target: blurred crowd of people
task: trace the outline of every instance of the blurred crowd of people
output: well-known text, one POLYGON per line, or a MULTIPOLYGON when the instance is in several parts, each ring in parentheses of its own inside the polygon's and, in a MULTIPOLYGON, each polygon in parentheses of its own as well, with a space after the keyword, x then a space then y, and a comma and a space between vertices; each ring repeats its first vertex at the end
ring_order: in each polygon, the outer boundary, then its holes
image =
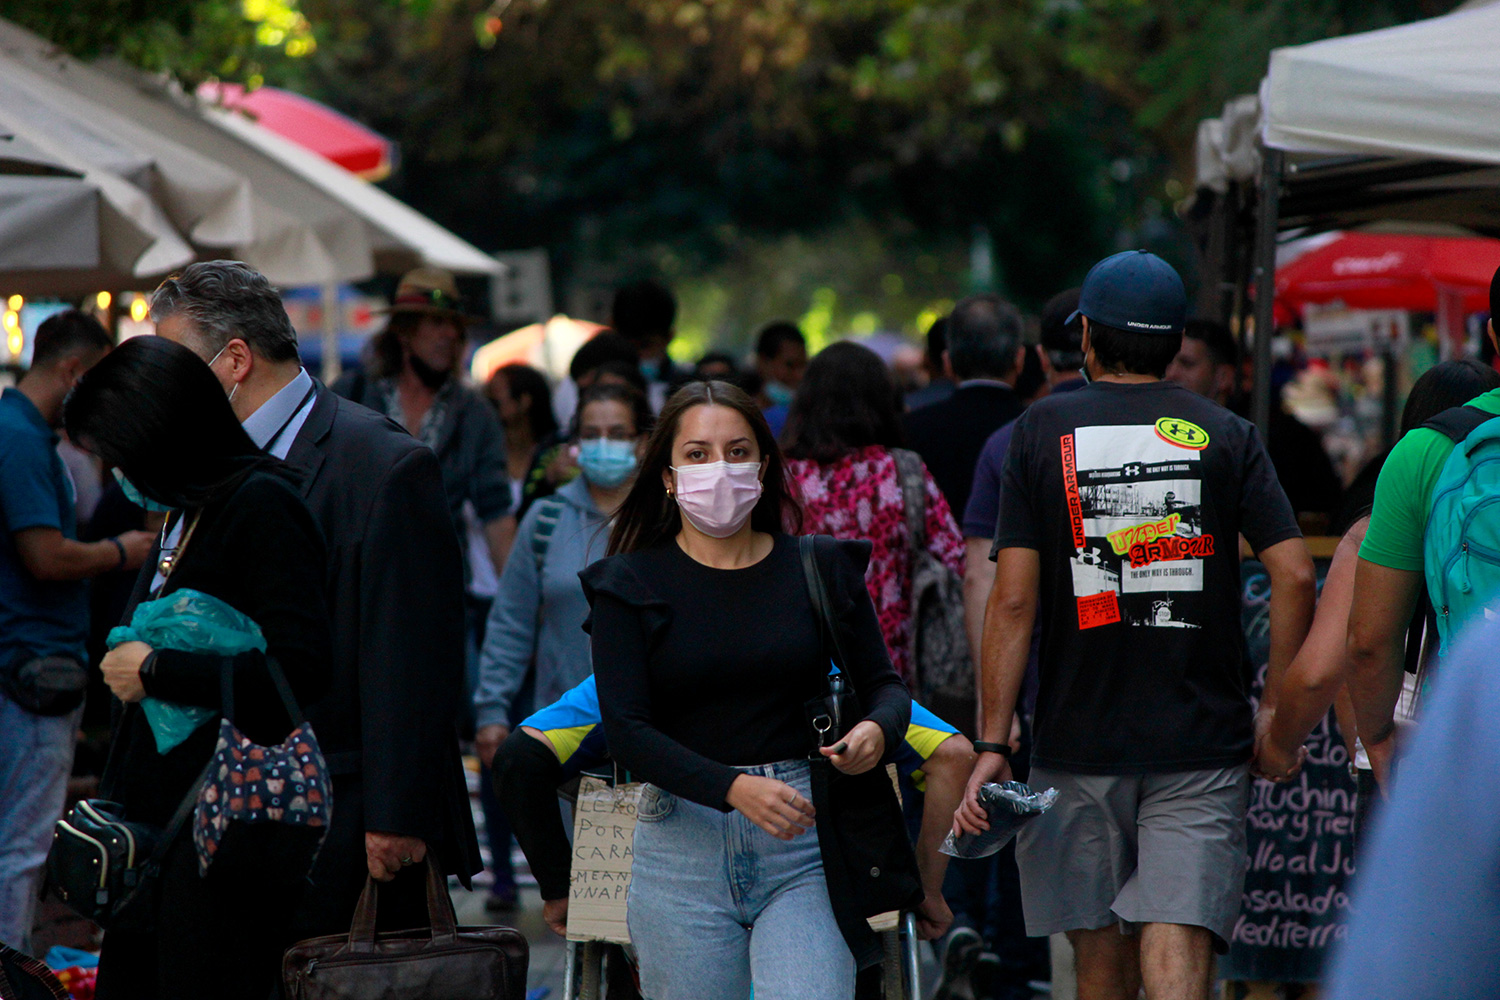
MULTIPOLYGON (((685 367, 670 357, 677 307, 668 288, 646 280, 619 289, 609 326, 579 347, 563 384, 516 362, 476 385, 463 378, 469 318, 451 274, 424 267, 402 279, 367 364, 327 387, 304 370, 278 292, 246 264, 197 263, 158 287, 150 303, 157 334, 116 345, 93 318, 67 311, 41 325, 29 371, 0 403, 0 943, 28 952, 48 853, 74 775, 98 775, 96 795, 157 836, 146 898, 107 916, 98 997, 189 997, 211 978, 226 996, 272 996, 283 951, 297 939, 347 931, 367 877, 382 881, 381 927, 424 925, 427 864, 466 883, 482 868, 460 753, 470 743, 479 761, 492 913, 518 906, 511 837, 531 863, 550 927, 567 926, 569 850, 557 789, 611 758, 643 781, 629 922, 640 969, 613 963, 611 996, 840 996, 879 989, 855 974, 879 963, 861 921, 893 903, 915 912, 922 937, 940 941, 943 989, 1020 1000, 1049 980, 1049 935, 1068 936, 1082 998, 1204 997, 1240 904, 1249 780, 1295 776, 1303 740, 1336 702, 1360 764, 1363 803, 1389 778, 1398 695, 1409 718, 1426 670, 1423 530, 1437 471, 1463 432, 1431 421, 1478 396, 1485 419, 1500 411, 1495 370, 1475 362, 1438 365, 1411 392, 1400 444, 1345 489, 1311 432, 1278 408, 1265 437, 1231 409, 1242 398, 1235 338, 1215 321, 1190 319, 1180 277, 1156 256, 1132 251, 1108 258, 1031 320, 996 294, 965 297, 927 332, 925 385, 903 384, 868 346, 839 341, 812 355, 795 323, 765 324, 748 360, 716 351, 685 367), (256 745, 274 745, 305 718, 335 807, 315 855, 248 833, 209 858, 182 817, 214 755, 221 714, 256 745), (993 857, 952 863, 938 848, 945 834, 986 829, 981 784, 1027 779, 1062 790, 1057 807, 993 857), (204 594, 250 619, 255 648, 232 655, 139 638, 147 613, 204 594), (1271 581, 1271 667, 1257 716, 1238 620, 1241 544, 1265 562, 1271 581), (1320 602, 1298 515, 1344 532, 1320 602), (905 796, 898 844, 878 847, 886 789, 859 782, 891 762, 905 796), (174 743, 163 705, 202 713, 174 743), (107 746, 77 743, 78 730, 111 733, 107 746)), ((291 823, 279 798, 245 830, 291 823)))

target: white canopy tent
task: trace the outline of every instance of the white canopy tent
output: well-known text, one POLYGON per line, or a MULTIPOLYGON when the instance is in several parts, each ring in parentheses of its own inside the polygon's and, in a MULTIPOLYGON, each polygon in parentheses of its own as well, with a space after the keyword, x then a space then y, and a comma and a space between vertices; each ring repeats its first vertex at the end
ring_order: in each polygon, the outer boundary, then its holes
POLYGON ((1434 159, 1500 165, 1500 73, 1496 72, 1496 50, 1500 37, 1500 5, 1484 5, 1407 25, 1275 50, 1262 89, 1264 145, 1283 151, 1434 159))
POLYGON ((145 197, 131 191, 116 178, 0 175, 0 273, 5 274, 5 294, 85 294, 190 263, 196 257, 190 247, 166 224, 145 197))
MULTIPOLYGON (((1450 14, 1402 26, 1274 50, 1259 93, 1228 102, 1223 117, 1200 123, 1197 153, 1200 200, 1224 205, 1222 229, 1234 230, 1238 208, 1254 196, 1255 250, 1252 261, 1257 330, 1271 330, 1276 247, 1280 231, 1307 233, 1376 224, 1500 235, 1500 74, 1495 71, 1495 54, 1500 37, 1500 3, 1470 3, 1450 14)), ((1254 414, 1263 427, 1269 414, 1270 337, 1255 338, 1257 372, 1254 414)), ((1209 247, 1235 244, 1235 234, 1210 233, 1209 247)))
POLYGON ((164 214, 204 257, 232 255, 257 267, 275 283, 288 286, 328 285, 429 264, 468 274, 497 274, 498 262, 362 180, 232 113, 204 106, 169 83, 121 65, 87 65, 60 52, 54 45, 0 18, 0 131, 15 131, 52 153, 68 150, 63 162, 116 176, 159 203, 164 214))

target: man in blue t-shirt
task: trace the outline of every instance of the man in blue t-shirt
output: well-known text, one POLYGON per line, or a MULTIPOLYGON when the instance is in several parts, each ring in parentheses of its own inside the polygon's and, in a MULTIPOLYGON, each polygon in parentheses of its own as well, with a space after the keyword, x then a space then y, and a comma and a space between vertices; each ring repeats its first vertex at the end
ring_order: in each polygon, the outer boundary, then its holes
POLYGON ((17 386, 0 393, 0 942, 27 952, 39 880, 55 822, 61 815, 85 686, 84 650, 89 618, 85 579, 113 569, 140 567, 151 547, 152 536, 138 531, 93 543, 78 542, 73 485, 56 449, 64 399, 84 372, 109 352, 112 344, 103 327, 90 317, 71 311, 49 318, 37 331, 31 368, 17 386))

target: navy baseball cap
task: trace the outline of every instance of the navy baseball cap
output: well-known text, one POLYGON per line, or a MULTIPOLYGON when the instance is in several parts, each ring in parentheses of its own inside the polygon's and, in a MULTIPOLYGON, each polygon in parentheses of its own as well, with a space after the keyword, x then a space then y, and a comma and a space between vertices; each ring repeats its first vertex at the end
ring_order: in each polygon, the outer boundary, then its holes
POLYGON ((1184 326, 1187 312, 1187 299, 1182 279, 1174 268, 1159 257, 1144 250, 1133 250, 1115 254, 1096 263, 1085 278, 1077 309, 1068 319, 1071 324, 1080 314, 1099 324, 1126 331, 1160 334, 1180 334, 1184 326))

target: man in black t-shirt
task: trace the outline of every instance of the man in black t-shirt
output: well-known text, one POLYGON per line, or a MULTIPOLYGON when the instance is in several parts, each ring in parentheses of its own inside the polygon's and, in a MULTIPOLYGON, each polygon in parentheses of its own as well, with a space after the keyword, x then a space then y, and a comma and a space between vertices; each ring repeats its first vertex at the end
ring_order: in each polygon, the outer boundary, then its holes
POLYGON ((1240 628, 1239 538, 1242 533, 1266 565, 1272 580, 1270 694, 1308 630, 1316 580, 1297 523, 1253 425, 1161 377, 1180 346, 1187 297, 1171 265, 1141 250, 1108 257, 1089 273, 1080 298, 1088 387, 1039 401, 1019 419, 1008 455, 994 550, 998 576, 987 608, 982 649, 983 736, 980 759, 955 823, 972 831, 985 823, 975 793, 982 782, 1009 779, 1007 738, 1037 616, 1042 632, 1031 785, 1061 790, 1055 808, 1023 829, 1017 848, 1029 934, 1067 933, 1077 952, 1080 997, 1133 999, 1143 978, 1148 996, 1207 1000, 1213 947, 1226 945, 1239 909, 1246 863, 1244 822, 1255 728, 1249 696, 1251 678, 1240 628))

